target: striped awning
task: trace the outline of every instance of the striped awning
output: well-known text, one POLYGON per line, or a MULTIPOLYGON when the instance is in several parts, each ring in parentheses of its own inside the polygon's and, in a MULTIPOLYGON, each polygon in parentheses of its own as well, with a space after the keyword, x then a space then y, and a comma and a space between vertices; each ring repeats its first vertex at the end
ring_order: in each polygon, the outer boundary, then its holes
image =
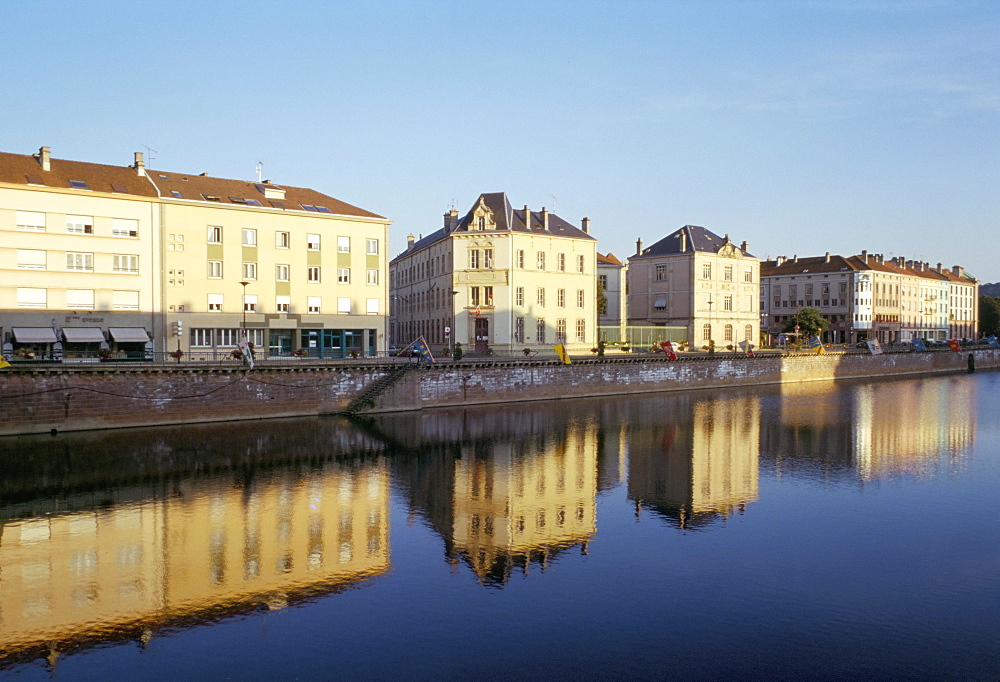
POLYGON ((105 338, 101 328, 81 327, 63 327, 62 332, 64 337, 67 342, 76 343, 83 343, 104 342, 105 338))
POLYGON ((118 342, 148 342, 150 339, 148 334, 144 328, 109 328, 112 339, 118 342))
POLYGON ((58 340, 54 330, 49 327, 43 327, 39 328, 33 327, 14 327, 12 330, 15 340, 20 343, 56 343, 58 340))

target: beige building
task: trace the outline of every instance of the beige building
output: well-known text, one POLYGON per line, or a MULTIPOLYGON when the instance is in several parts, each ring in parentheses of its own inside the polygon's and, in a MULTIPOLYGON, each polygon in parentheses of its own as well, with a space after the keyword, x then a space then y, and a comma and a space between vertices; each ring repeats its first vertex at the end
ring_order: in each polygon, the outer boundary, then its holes
POLYGON ((611 253, 604 255, 597 253, 597 275, 599 284, 605 298, 605 306, 603 311, 599 311, 598 323, 605 336, 605 341, 613 341, 624 340, 624 330, 626 319, 626 278, 627 266, 611 253))
POLYGON ((976 338, 978 326, 978 281, 957 265, 951 271, 899 257, 887 260, 881 255, 862 251, 860 255, 845 257, 827 254, 819 257, 782 257, 761 264, 761 304, 763 330, 774 340, 803 307, 816 307, 829 322, 821 340, 832 343, 854 343, 867 339, 876 339, 882 343, 908 342, 914 338, 942 341, 948 338, 976 338))
POLYGON ((749 253, 746 241, 738 247, 732 243, 728 235, 722 238, 703 227, 687 225, 645 249, 639 239, 636 254, 628 259, 627 283, 628 325, 633 326, 678 326, 687 328, 687 339, 695 349, 709 346, 712 341, 719 350, 746 340, 758 344, 760 326, 759 303, 759 261, 749 253))
POLYGON ((481 194, 471 209, 461 219, 455 209, 444 215, 444 226, 424 239, 409 238, 407 250, 390 262, 391 332, 392 343, 403 348, 422 335, 430 344, 449 347, 458 341, 467 349, 512 351, 564 342, 571 349, 590 349, 596 341, 596 241, 589 233, 589 219, 584 218, 579 229, 544 209, 533 212, 527 207, 514 210, 504 193, 481 194))
POLYGON ((136 153, 133 166, 121 167, 53 159, 45 146, 34 156, 0 153, 0 268, 5 273, 0 288, 0 323, 6 356, 12 359, 96 359, 99 354, 150 360, 155 352, 182 350, 188 359, 216 358, 235 350, 241 325, 258 351, 271 356, 302 355, 337 358, 352 353, 373 355, 385 348, 387 219, 310 189, 145 169, 143 154, 136 153))

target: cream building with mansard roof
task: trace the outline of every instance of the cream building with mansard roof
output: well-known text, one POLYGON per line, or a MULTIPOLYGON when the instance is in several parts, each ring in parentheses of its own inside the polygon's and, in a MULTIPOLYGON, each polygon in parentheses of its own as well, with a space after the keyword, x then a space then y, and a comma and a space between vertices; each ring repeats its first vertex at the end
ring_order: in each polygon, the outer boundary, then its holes
POLYGON ((545 210, 513 209, 505 193, 482 193, 463 218, 454 209, 445 214, 443 227, 424 239, 409 239, 407 250, 390 261, 391 331, 392 344, 403 347, 422 336, 433 346, 442 347, 461 342, 466 349, 514 351, 565 343, 569 349, 590 349, 596 342, 596 241, 589 233, 589 219, 584 217, 580 228, 545 210))
POLYGON ((300 354, 337 358, 353 352, 372 355, 385 347, 387 237, 389 220, 310 189, 147 169, 140 152, 131 166, 113 166, 57 159, 43 146, 36 156, 0 153, 0 322, 4 355, 12 359, 92 359, 110 353, 135 359, 151 358, 153 353, 180 349, 191 358, 222 357, 236 347, 238 331, 245 319, 251 341, 260 352, 275 356, 300 354))

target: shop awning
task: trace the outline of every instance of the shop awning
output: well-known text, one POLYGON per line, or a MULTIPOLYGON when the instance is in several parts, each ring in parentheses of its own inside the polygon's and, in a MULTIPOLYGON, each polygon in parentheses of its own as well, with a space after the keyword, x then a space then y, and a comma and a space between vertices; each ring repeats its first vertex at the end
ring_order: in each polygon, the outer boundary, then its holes
POLYGON ((654 308, 666 308, 666 298, 664 295, 660 295, 655 299, 654 304, 654 308))
POLYGON ((49 327, 43 327, 39 328, 33 327, 24 327, 20 328, 14 327, 12 331, 16 342, 23 343, 56 343, 58 340, 53 329, 49 327))
POLYGON ((144 343, 150 340, 145 328, 115 328, 111 327, 109 331, 113 340, 117 342, 140 342, 144 343))
POLYGON ((81 327, 63 327, 62 332, 66 341, 73 343, 83 343, 104 342, 105 339, 101 328, 81 327))

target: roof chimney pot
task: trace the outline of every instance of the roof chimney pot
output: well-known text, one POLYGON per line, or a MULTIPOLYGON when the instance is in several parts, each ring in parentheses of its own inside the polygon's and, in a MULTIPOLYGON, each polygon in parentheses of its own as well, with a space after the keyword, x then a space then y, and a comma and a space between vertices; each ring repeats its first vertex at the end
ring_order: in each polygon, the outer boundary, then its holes
POLYGON ((39 153, 36 157, 43 171, 51 171, 50 156, 50 147, 46 146, 42 146, 39 151, 39 153))
POLYGON ((542 218, 542 225, 544 230, 549 232, 549 214, 547 208, 543 207, 541 212, 542 218))
POLYGON ((582 231, 587 234, 591 233, 590 232, 590 221, 589 217, 584 217, 582 220, 582 231))
POLYGON ((641 255, 642 249, 642 240, 643 239, 639 238, 636 241, 636 255, 641 255))
POLYGON ((142 152, 134 152, 134 168, 139 176, 146 176, 145 166, 144 161, 144 156, 142 152))
POLYGON ((527 204, 524 204, 524 221, 526 229, 530 230, 531 224, 531 213, 527 204))

